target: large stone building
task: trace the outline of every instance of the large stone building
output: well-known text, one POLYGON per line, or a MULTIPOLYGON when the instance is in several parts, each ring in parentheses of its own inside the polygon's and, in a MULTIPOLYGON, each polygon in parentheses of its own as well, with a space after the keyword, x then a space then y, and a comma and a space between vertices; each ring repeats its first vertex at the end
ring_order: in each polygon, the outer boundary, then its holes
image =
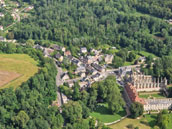
POLYGON ((136 89, 138 92, 143 91, 155 91, 166 90, 167 84, 167 80, 166 78, 162 79, 163 78, 159 79, 158 77, 158 79, 151 77, 153 76, 148 75, 138 74, 135 72, 136 73, 132 73, 130 76, 130 80, 132 84, 136 89))
POLYGON ((138 102, 142 104, 143 104, 144 110, 147 111, 154 110, 171 109, 172 107, 172 98, 158 99, 145 99, 141 98, 138 96, 138 92, 143 92, 158 91, 162 91, 167 94, 168 94, 166 87, 167 87, 167 79, 160 79, 162 80, 157 79, 157 80, 151 76, 147 75, 138 74, 134 73, 133 72, 130 76, 129 81, 125 86, 125 89, 131 102, 138 102))

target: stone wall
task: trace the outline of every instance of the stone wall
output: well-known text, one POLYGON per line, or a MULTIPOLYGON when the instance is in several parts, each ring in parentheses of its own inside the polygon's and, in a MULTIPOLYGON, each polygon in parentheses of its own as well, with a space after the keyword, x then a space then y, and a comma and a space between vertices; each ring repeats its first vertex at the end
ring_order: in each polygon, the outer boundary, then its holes
POLYGON ((146 104, 144 105, 144 109, 145 111, 156 110, 171 109, 172 107, 172 98, 169 99, 169 98, 165 99, 147 99, 145 100, 146 104))

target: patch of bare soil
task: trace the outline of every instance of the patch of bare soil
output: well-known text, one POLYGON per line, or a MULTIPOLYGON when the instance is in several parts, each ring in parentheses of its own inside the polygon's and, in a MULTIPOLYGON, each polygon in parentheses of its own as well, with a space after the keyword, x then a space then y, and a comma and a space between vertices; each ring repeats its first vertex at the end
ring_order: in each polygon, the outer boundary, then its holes
POLYGON ((14 72, 0 71, 0 87, 1 87, 6 84, 7 84, 12 81, 20 77, 22 75, 14 72))

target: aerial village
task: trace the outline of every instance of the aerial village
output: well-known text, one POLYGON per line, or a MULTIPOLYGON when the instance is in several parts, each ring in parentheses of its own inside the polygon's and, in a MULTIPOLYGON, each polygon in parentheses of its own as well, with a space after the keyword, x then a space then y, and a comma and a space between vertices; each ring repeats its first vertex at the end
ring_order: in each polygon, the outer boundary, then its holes
MULTIPOLYGON (((57 45, 53 45, 49 48, 46 48, 39 45, 35 45, 34 48, 39 49, 43 51, 45 57, 53 58, 57 66, 58 70, 57 80, 59 80, 58 85, 64 84, 70 87, 74 86, 74 82, 79 82, 80 90, 83 90, 91 86, 94 82, 103 80, 110 75, 115 75, 117 79, 117 83, 124 88, 125 94, 125 101, 129 107, 133 102, 138 102, 144 105, 144 111, 159 111, 163 109, 168 109, 172 108, 172 98, 167 98, 168 94, 167 85, 167 78, 154 78, 149 75, 144 75, 140 70, 140 65, 145 63, 146 57, 138 57, 139 63, 133 65, 125 66, 117 68, 110 68, 108 64, 112 64, 113 59, 115 55, 102 54, 102 50, 98 50, 94 49, 89 50, 85 47, 80 47, 80 53, 78 53, 78 58, 72 56, 71 52, 65 48, 57 45), (146 93, 157 92, 162 94, 164 98, 158 98, 150 96, 147 98, 142 98, 138 95, 141 93, 146 93), (62 68, 65 61, 67 65, 74 66, 69 70, 62 68)), ((62 104, 68 102, 68 98, 63 94, 61 93, 62 104)), ((60 106, 59 104, 56 105, 60 106)), ((115 49, 117 48, 112 48, 115 49)))

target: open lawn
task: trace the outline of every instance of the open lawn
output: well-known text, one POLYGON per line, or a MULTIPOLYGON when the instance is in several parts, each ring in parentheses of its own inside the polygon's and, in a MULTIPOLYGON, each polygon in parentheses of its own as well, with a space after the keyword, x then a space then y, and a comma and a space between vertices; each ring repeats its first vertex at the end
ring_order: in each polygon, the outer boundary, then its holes
POLYGON ((111 127, 113 129, 128 129, 127 126, 131 124, 135 127, 139 127, 139 129, 151 129, 149 126, 141 123, 139 122, 142 120, 138 119, 125 118, 125 119, 115 124, 108 126, 111 127))
POLYGON ((151 53, 144 51, 140 51, 139 54, 144 56, 147 57, 151 55, 153 58, 156 58, 157 56, 151 53))
POLYGON ((105 104, 102 104, 98 106, 96 110, 97 111, 92 112, 91 115, 93 117, 94 117, 104 123, 109 123, 117 120, 126 115, 126 111, 124 109, 120 109, 122 110, 117 114, 113 115, 109 110, 107 107, 109 105, 105 104))
POLYGON ((162 96, 164 95, 160 92, 140 92, 139 95, 139 97, 143 98, 147 98, 145 99, 150 98, 165 98, 165 96, 162 96))
POLYGON ((26 81, 32 76, 36 73, 38 72, 37 62, 29 56, 25 54, 0 54, 0 89, 9 87, 13 86, 15 88, 19 86, 24 82, 26 81))
MULTIPOLYGON (((146 117, 140 117, 139 119, 135 119, 127 118, 115 124, 108 126, 111 127, 113 129, 127 129, 127 126, 131 124, 135 127, 139 127, 139 129, 153 129, 154 126, 156 126, 157 120, 157 114, 150 114, 152 115, 147 114, 147 115, 144 116, 146 117)), ((170 115, 169 113, 170 119, 169 124, 167 129, 171 129, 172 125, 172 112, 170 115)))

